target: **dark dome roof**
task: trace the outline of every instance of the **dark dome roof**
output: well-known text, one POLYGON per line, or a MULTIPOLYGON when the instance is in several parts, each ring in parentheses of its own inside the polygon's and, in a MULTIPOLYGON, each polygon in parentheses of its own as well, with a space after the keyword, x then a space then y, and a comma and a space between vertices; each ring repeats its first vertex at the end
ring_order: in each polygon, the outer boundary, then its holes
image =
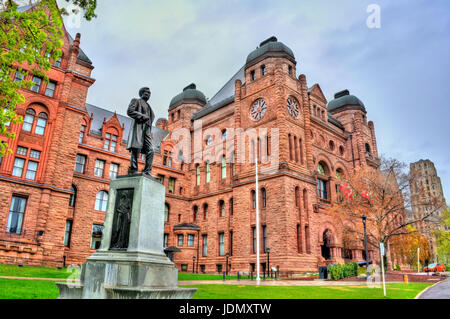
POLYGON ((171 101, 169 106, 169 110, 170 110, 184 103, 196 103, 201 104, 203 107, 207 102, 205 95, 200 91, 196 89, 196 85, 192 83, 190 85, 183 89, 183 92, 174 97, 171 101))
POLYGON ((347 109, 360 110, 366 113, 366 110, 364 105, 362 101, 355 96, 350 94, 349 90, 344 90, 335 94, 335 99, 329 102, 327 106, 327 110, 332 113, 334 113, 338 111, 338 110, 347 109))
POLYGON ((284 44, 282 42, 278 42, 277 38, 274 36, 262 42, 259 47, 248 55, 246 62, 246 66, 249 66, 260 61, 261 60, 266 57, 284 57, 290 59, 294 63, 296 63, 294 54, 292 50, 284 44))

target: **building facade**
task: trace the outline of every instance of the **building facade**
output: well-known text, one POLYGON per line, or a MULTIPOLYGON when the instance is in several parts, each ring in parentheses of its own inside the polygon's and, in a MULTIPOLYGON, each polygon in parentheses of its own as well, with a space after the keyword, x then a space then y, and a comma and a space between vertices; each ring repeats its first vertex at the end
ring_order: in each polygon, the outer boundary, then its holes
POLYGON ((433 231, 441 226, 441 221, 440 216, 446 206, 446 202, 443 191, 441 180, 437 173, 434 163, 427 159, 415 162, 410 164, 410 174, 414 177, 410 185, 411 195, 411 209, 409 219, 415 221, 424 219, 414 225, 420 233, 427 238, 432 252, 432 260, 436 260, 437 246, 433 231))
MULTIPOLYGON (((368 123, 365 105, 347 90, 337 93, 332 101, 328 103, 318 83, 308 87, 305 74, 297 77, 297 62, 291 49, 272 36, 249 54, 242 68, 209 100, 192 84, 171 100, 168 110, 168 119, 158 119, 154 126, 155 154, 153 174, 166 186, 164 245, 181 250, 172 255, 179 270, 211 273, 226 271, 253 271, 256 265, 256 195, 259 203, 261 268, 265 271, 269 265, 283 271, 316 271, 319 265, 364 260, 363 245, 346 247, 343 237, 343 227, 362 228, 362 221, 330 216, 328 209, 339 194, 337 179, 359 166, 378 167, 379 161, 373 121, 368 123), (237 130, 250 133, 254 129, 259 137, 242 138, 244 153, 239 161, 236 146, 226 151, 226 141, 238 139, 230 135, 237 130), (255 189, 255 155, 249 146, 256 145, 260 155, 278 153, 275 165, 260 160, 259 187, 255 189), (176 147, 180 132, 188 135, 190 149, 181 151, 176 147), (200 139, 200 150, 195 144, 200 139)), ((50 84, 37 84, 30 90, 23 90, 27 102, 16 109, 25 118, 22 124, 11 124, 10 130, 17 134, 16 139, 8 141, 13 152, 2 159, 0 169, 0 262, 56 266, 82 263, 100 245, 108 195, 109 181, 119 175, 126 175, 130 158, 125 146, 132 120, 109 110, 85 103, 89 88, 95 81, 91 76, 93 64, 80 48, 80 34, 73 39, 66 33, 62 59, 56 62, 49 72, 50 84)), ((377 259, 374 250, 369 250, 369 257, 377 259)))

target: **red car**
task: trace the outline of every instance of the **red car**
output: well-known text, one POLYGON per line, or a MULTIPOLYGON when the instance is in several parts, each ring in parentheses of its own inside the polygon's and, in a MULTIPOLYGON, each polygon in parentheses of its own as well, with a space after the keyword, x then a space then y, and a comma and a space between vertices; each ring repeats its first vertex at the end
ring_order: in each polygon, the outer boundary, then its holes
POLYGON ((446 271, 446 266, 442 264, 438 264, 435 263, 431 264, 430 264, 426 267, 424 269, 425 272, 439 272, 446 271))

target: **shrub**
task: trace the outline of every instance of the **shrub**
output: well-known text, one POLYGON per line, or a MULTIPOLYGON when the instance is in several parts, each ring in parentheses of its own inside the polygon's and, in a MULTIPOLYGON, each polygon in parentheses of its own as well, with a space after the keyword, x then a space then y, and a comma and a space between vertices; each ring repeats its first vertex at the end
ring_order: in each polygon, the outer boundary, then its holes
POLYGON ((330 280, 338 280, 349 277, 357 276, 358 274, 358 265, 355 263, 347 263, 343 264, 339 264, 333 265, 328 267, 329 277, 330 280))
POLYGON ((394 268, 394 270, 399 271, 401 270, 401 267, 399 265, 395 265, 394 268))

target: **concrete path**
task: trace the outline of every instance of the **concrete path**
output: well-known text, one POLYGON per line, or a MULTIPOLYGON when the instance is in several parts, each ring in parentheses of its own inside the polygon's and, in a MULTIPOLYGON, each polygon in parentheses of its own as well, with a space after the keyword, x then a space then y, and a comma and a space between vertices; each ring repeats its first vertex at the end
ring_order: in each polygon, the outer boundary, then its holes
POLYGON ((419 295, 418 299, 450 299, 450 279, 446 280, 438 283, 424 291, 423 293, 419 295))
MULTIPOLYGON (((316 280, 312 281, 294 280, 269 280, 265 281, 261 280, 260 283, 261 286, 359 286, 366 285, 366 281, 334 281, 316 280)), ((256 285, 256 280, 243 280, 239 281, 235 280, 229 280, 225 281, 217 280, 210 280, 206 281, 200 280, 194 281, 178 281, 179 286, 197 285, 208 284, 217 284, 240 285, 256 285)))

